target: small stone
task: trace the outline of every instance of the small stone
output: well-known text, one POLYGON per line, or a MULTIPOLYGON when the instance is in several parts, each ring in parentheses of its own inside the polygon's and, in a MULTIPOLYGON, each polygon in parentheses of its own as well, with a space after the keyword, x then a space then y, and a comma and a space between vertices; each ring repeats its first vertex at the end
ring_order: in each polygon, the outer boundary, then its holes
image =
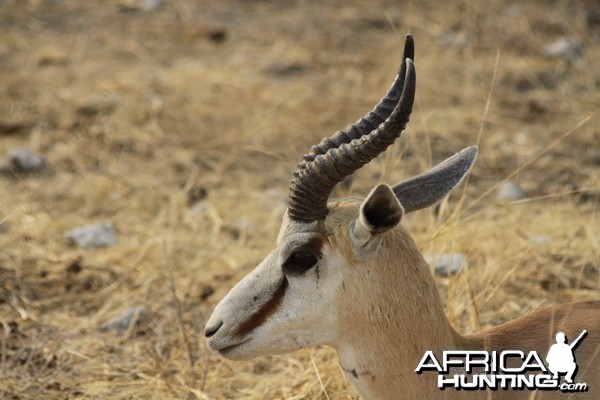
POLYGON ((125 12, 150 12, 155 10, 162 6, 164 0, 123 0, 119 5, 120 9, 125 12))
POLYGON ((144 12, 148 12, 153 11, 157 9, 162 6, 163 2, 163 0, 142 0, 141 3, 141 10, 144 12))
POLYGON ((444 277, 455 275, 462 269, 468 268, 468 263, 464 254, 460 253, 444 253, 436 255, 425 255, 425 259, 428 264, 434 266, 434 271, 436 275, 444 277))
POLYGON ((555 58, 560 57, 571 60, 575 60, 581 58, 583 54, 583 47, 582 42, 578 40, 573 38, 569 38, 563 37, 545 46, 542 51, 542 54, 547 57, 551 57, 555 58))
POLYGON ((502 184, 498 190, 497 197, 502 200, 510 201, 519 200, 525 198, 524 192, 518 183, 511 181, 507 181, 502 184))
POLYGON ((539 235, 531 237, 531 241, 536 244, 549 244, 550 242, 550 238, 547 236, 542 235, 539 235))
POLYGON ((0 220, 0 233, 2 233, 6 231, 6 220, 0 220))
POLYGON ((80 102, 77 106, 77 112, 82 115, 89 116, 94 116, 100 114, 108 114, 112 112, 120 103, 120 99, 117 95, 109 93, 110 94, 99 94, 93 95, 80 102))
POLYGON ((111 222, 99 222, 99 223, 88 225, 71 230, 65 233, 65 237, 76 246, 86 248, 98 248, 111 246, 117 243, 116 233, 111 222))
POLYGON ((43 158, 27 149, 21 148, 14 148, 8 155, 0 168, 1 173, 26 173, 39 171, 45 167, 46 163, 43 158))
POLYGON ((124 311, 117 317, 111 320, 106 322, 101 326, 101 330, 106 331, 110 330, 118 332, 123 332, 127 330, 132 324, 136 324, 141 322, 148 317, 148 309, 144 306, 138 306, 129 308, 124 311))

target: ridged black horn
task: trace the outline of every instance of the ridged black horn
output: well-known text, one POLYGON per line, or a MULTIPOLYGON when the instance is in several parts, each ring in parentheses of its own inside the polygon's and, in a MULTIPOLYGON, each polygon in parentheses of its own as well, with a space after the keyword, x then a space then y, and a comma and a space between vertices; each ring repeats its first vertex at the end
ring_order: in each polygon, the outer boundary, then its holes
POLYGON ((338 131, 331 136, 322 139, 320 143, 312 147, 310 152, 304 156, 294 175, 296 175, 305 168, 308 163, 313 161, 318 155, 326 153, 329 149, 338 147, 343 144, 366 135, 375 129, 388 118, 398 103, 404 83, 406 72, 406 59, 411 59, 414 63, 414 41, 412 35, 406 35, 401 65, 398 74, 389 90, 376 106, 361 119, 342 130, 338 131))
POLYGON ((290 188, 288 213, 291 219, 299 221, 309 222, 324 219, 328 213, 327 204, 328 199, 335 186, 346 177, 369 162, 388 148, 401 134, 409 120, 413 105, 416 87, 416 75, 413 61, 407 57, 404 61, 406 71, 404 79, 402 92, 398 103, 385 121, 370 133, 353 139, 348 143, 342 143, 338 146, 330 148, 323 154, 316 155, 312 161, 308 162, 300 169, 296 173, 290 188))

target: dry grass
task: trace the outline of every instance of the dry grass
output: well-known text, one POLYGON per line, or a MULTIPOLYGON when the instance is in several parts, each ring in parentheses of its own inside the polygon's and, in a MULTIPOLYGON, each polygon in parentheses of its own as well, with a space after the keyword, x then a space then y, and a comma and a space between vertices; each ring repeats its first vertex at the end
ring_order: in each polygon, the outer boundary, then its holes
POLYGON ((325 348, 240 363, 227 362, 207 352, 200 333, 213 305, 270 249, 284 210, 290 172, 309 145, 360 116, 379 98, 393 77, 405 32, 412 31, 417 43, 418 100, 406 137, 384 156, 357 174, 351 193, 362 195, 378 181, 395 182, 478 140, 482 151, 467 186, 443 205, 439 214, 421 212, 406 221, 424 252, 460 251, 468 255, 470 271, 449 279, 438 279, 451 321, 464 332, 510 319, 537 307, 570 300, 600 299, 600 116, 596 113, 600 106, 600 26, 584 22, 595 1, 426 1, 398 3, 384 0, 315 2, 219 1, 172 0, 149 14, 123 11, 121 0, 99 2, 15 0, 0 3, 0 124, 22 127, 0 135, 0 155, 17 146, 33 149, 48 159, 51 169, 39 175, 0 177, 0 218, 7 228, 0 235, 0 399, 134 398, 247 399, 345 399, 358 397, 340 376, 334 351, 325 348), (70 247, 62 233, 81 224, 105 220, 113 222, 120 236, 118 245, 97 251, 70 247), (577 61, 541 57, 541 46, 562 36, 576 37, 584 43, 584 56, 577 61), (148 307, 149 317, 120 336, 100 329, 102 324, 136 304, 148 307), (510 203, 496 201, 495 187, 510 176, 523 186, 529 199, 510 203), (92 95, 118 95, 117 103, 92 115, 80 110, 92 95), (200 186, 208 197, 190 207, 187 194, 200 186), (449 45, 443 41, 462 36, 467 40, 449 45))

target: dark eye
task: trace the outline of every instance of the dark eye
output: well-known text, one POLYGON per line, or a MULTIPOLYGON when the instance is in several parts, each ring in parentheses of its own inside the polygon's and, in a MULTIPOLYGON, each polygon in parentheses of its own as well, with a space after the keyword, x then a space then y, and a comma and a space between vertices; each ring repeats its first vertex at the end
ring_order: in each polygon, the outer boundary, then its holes
POLYGON ((287 260, 283 265, 284 268, 292 272, 304 272, 313 267, 318 261, 317 255, 307 251, 296 251, 291 254, 287 260))

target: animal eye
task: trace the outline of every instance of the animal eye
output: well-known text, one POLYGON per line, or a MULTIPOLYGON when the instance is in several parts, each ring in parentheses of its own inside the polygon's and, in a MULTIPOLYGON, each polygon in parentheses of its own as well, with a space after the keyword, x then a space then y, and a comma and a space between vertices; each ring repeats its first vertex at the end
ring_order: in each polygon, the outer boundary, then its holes
POLYGON ((284 268, 290 271, 295 272, 304 272, 313 267, 318 261, 317 255, 307 251, 296 251, 291 254, 287 260, 283 265, 284 268))

